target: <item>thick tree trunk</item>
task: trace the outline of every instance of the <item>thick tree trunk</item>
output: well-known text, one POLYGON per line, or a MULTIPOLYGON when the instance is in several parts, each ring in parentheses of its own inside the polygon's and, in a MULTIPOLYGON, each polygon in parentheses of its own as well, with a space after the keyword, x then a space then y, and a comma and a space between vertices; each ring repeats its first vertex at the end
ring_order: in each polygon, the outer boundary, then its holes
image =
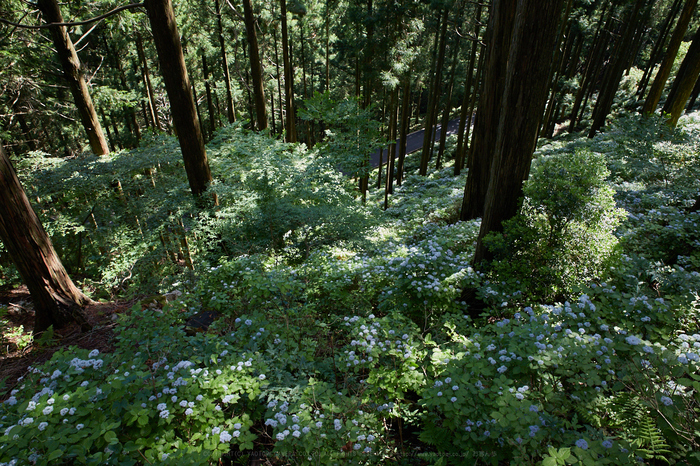
POLYGON ((655 112, 667 81, 679 49, 686 32, 694 11, 697 4, 697 0, 687 0, 682 11, 675 29, 672 36, 665 55, 648 94, 641 112, 643 115, 650 114, 655 112))
POLYGON ((266 105, 264 92, 262 64, 260 60, 257 37, 251 2, 250 0, 243 0, 245 22, 246 32, 249 50, 255 107, 257 122, 257 130, 264 131, 268 129, 268 123, 266 111, 266 105))
POLYGON ((692 92, 700 74, 700 28, 696 33, 674 81, 671 90, 662 110, 662 114, 669 114, 667 122, 670 126, 675 127, 692 92))
POLYGON ((493 0, 487 31, 487 43, 485 53, 485 74, 473 130, 471 160, 460 216, 462 220, 469 220, 483 216, 492 157, 495 151, 496 133, 499 124, 501 104, 505 87, 507 67, 517 0, 493 0))
POLYGON ((556 35, 564 0, 518 0, 503 94, 500 104, 499 119, 494 157, 491 168, 484 214, 478 239, 474 263, 489 259, 489 254, 482 240, 489 232, 502 230, 502 222, 516 215, 522 193, 522 182, 528 177, 532 155, 536 144, 536 138, 547 97, 552 56, 556 43, 556 35))
MULTIPOLYGON (((81 122, 87 134, 92 152, 96 155, 104 155, 109 153, 109 148, 96 113, 89 91, 81 70, 81 65, 73 44, 68 34, 65 26, 55 26, 50 29, 54 45, 58 54, 64 72, 64 76, 68 83, 80 116, 81 122)), ((64 23, 57 0, 39 0, 38 5, 46 23, 64 23)))
POLYGON ((280 0, 281 4, 282 41, 285 82, 286 131, 286 141, 290 143, 297 142, 297 137, 295 119, 293 83, 293 76, 289 54, 288 36, 287 27, 287 19, 286 0, 280 0))
POLYGON ((212 179, 193 97, 178 33, 171 1, 167 0, 146 0, 145 5, 150 22, 159 59, 161 70, 171 106, 173 119, 181 149, 191 191, 197 197, 205 191, 212 179))
POLYGON ((25 284, 30 291, 35 310, 35 333, 43 332, 51 325, 58 329, 74 322, 78 323, 83 330, 89 330, 90 326, 87 321, 82 308, 91 302, 72 282, 56 253, 48 236, 33 209, 0 142, 0 237, 25 284))

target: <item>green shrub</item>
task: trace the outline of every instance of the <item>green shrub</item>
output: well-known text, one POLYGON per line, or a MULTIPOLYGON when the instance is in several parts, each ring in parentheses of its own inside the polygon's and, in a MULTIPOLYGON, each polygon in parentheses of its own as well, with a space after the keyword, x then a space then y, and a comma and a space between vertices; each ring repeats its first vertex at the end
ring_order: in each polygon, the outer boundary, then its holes
POLYGON ((494 254, 496 261, 493 267, 494 276, 519 282, 519 289, 524 290, 528 296, 548 301, 570 295, 577 286, 600 276, 606 263, 614 252, 617 239, 613 233, 623 215, 623 211, 615 207, 612 190, 605 180, 609 173, 601 156, 585 151, 579 151, 573 154, 560 154, 539 158, 534 162, 530 178, 523 187, 525 197, 520 214, 504 223, 503 233, 491 234, 486 241, 487 246, 494 254))

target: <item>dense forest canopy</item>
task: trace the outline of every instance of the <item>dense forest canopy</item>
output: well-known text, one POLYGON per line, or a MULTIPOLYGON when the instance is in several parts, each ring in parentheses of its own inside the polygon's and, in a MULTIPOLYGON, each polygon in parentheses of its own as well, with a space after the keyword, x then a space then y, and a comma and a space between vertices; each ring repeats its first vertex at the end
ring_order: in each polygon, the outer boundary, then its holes
POLYGON ((700 87, 700 17, 696 0, 300 0, 115 1, 0 0, 0 307, 0 464, 257 464, 387 464, 700 464, 700 228, 700 116, 695 109, 700 87))

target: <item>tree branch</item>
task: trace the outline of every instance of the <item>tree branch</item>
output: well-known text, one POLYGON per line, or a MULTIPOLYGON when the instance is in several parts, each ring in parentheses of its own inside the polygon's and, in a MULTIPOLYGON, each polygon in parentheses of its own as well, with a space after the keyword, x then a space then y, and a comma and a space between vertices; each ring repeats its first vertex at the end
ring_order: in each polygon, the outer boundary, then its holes
POLYGON ((64 26, 68 27, 84 25, 103 20, 115 14, 125 10, 131 10, 144 7, 144 3, 135 3, 118 7, 102 15, 84 21, 57 23, 50 23, 39 25, 27 25, 16 23, 0 18, 0 23, 12 26, 16 28, 37 30, 50 28, 56 26, 64 26))

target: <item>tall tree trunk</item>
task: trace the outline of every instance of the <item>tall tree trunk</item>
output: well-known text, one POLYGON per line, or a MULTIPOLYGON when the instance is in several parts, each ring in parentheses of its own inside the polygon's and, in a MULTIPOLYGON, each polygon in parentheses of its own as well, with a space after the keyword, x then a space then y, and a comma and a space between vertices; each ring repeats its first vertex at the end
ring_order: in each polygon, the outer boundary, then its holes
POLYGON ((145 5, 150 22, 159 59, 161 71, 172 109, 172 115, 181 149, 190 187, 193 194, 198 197, 205 191, 212 179, 202 136, 186 68, 171 1, 167 0, 145 0, 145 5))
POLYGON ((687 113, 691 112, 699 95, 700 95, 700 78, 696 83, 692 91, 688 104, 686 108, 686 113, 687 113))
POLYGON ((282 38, 283 57, 285 80, 285 96, 286 118, 286 141, 290 143, 297 142, 297 137, 294 105, 293 74, 289 54, 289 50, 287 26, 287 17, 286 0, 280 0, 281 6, 282 38))
MULTIPOLYGON (((472 115, 474 115, 477 102, 477 97, 479 97, 484 85, 483 82, 485 64, 485 53, 480 53, 476 73, 476 80, 474 84, 474 88, 470 98, 468 115, 470 119, 470 124, 467 128, 467 133, 465 137, 465 145, 469 138, 469 132, 471 128, 472 115)), ((473 135, 472 135, 471 143, 469 147, 468 158, 464 156, 461 159, 462 165, 461 169, 464 169, 467 161, 469 162, 469 167, 474 167, 473 135)))
MULTIPOLYGON (((455 155, 454 176, 459 176, 463 162, 465 156, 468 138, 468 132, 471 125, 472 115, 468 113, 469 104, 475 68, 477 48, 479 44, 479 37, 481 25, 482 5, 477 3, 476 10, 476 24, 469 61, 466 81, 464 87, 464 92, 460 114, 460 122, 458 132, 458 142, 455 155)), ((474 85, 475 93, 478 86, 474 85)))
POLYGON ((372 18, 373 14, 373 0, 366 0, 366 10, 365 14, 367 19, 366 26, 366 38, 365 47, 363 53, 363 64, 364 80, 363 93, 362 108, 368 108, 372 101, 372 93, 373 89, 372 80, 373 68, 372 64, 374 57, 374 22, 372 18))
MULTIPOLYGON (((122 89, 122 90, 127 91, 130 89, 126 79, 126 75, 122 64, 119 55, 114 52, 113 48, 109 46, 107 39, 105 37, 104 42, 105 48, 109 56, 111 57, 113 65, 117 68, 122 89)), ((133 108, 127 108, 127 117, 126 122, 130 132, 134 135, 137 141, 140 141, 141 137, 140 130, 136 116, 136 110, 133 108)))
POLYGON ((398 160, 396 170, 396 181, 397 185, 401 186, 403 178, 404 163, 407 147, 407 134, 409 130, 411 99, 411 85, 410 76, 405 79, 403 89, 401 119, 399 134, 400 136, 398 152, 398 160))
POLYGON ((650 89, 641 112, 643 115, 655 112, 662 94, 664 88, 670 74, 672 66, 686 32, 694 11, 697 4, 697 0, 687 0, 684 6, 675 29, 672 36, 663 60, 650 89))
POLYGON ((201 52, 202 60, 202 67, 205 84, 205 88, 209 118, 209 132, 211 138, 216 130, 216 116, 214 108, 211 89, 211 85, 209 81, 209 70, 205 52, 202 48, 201 52))
POLYGON ((627 54, 631 49, 636 29, 644 26, 639 24, 638 20, 641 9, 647 0, 637 0, 628 16, 624 27, 622 39, 619 41, 607 70, 604 76, 602 86, 595 106, 593 112, 593 119, 591 128, 587 137, 591 138, 603 127, 608 116, 611 110, 614 99, 627 62, 627 54))
POLYGON ((163 129, 160 121, 153 88, 151 83, 148 65, 144 51, 142 39, 140 33, 136 33, 137 52, 141 66, 144 83, 147 92, 148 102, 149 103, 148 107, 150 119, 156 131, 160 131, 163 129))
POLYGON ((506 75, 506 80, 500 105, 499 118, 493 163, 491 167, 483 220, 481 224, 474 260, 475 264, 491 257, 483 242, 486 235, 493 231, 502 231, 502 222, 516 215, 522 193, 522 182, 528 177, 532 155, 536 144, 536 139, 548 92, 548 84, 553 52, 556 45, 556 35, 564 0, 518 0, 506 75))
POLYGON ((593 45, 584 69, 583 78, 576 96, 570 117, 569 132, 574 132, 577 128, 577 124, 581 114, 585 108, 584 99, 592 85, 594 79, 598 74, 602 61, 602 56, 609 40, 610 35, 608 30, 609 26, 612 21, 612 7, 608 12, 606 3, 603 8, 598 22, 598 26, 592 42, 593 45), (609 16, 605 21, 606 10, 609 16))
POLYGON ((330 49, 329 45, 330 41, 330 32, 329 34, 330 19, 329 0, 326 0, 325 7, 325 91, 329 93, 330 83, 330 68, 329 61, 330 49))
POLYGON ((506 82, 506 75, 517 0, 494 0, 492 5, 486 33, 485 72, 473 130, 471 162, 469 169, 460 216, 462 220, 469 220, 483 216, 492 157, 495 151, 496 137, 496 129, 499 125, 501 105, 506 82))
POLYGON ((436 120, 437 103, 439 100, 442 77, 442 71, 446 47, 447 23, 449 12, 449 8, 445 5, 441 20, 441 26, 439 30, 440 43, 436 64, 434 78, 432 82, 432 87, 428 104, 428 112, 426 118, 423 144, 419 172, 421 176, 426 176, 431 152, 433 145, 434 127, 436 120))
POLYGON ((675 127, 700 75, 700 29, 698 29, 677 74, 662 110, 662 114, 669 114, 667 122, 670 126, 675 127))
POLYGON ((454 46, 454 54, 452 60, 452 65, 450 75, 450 79, 441 125, 440 140, 438 154, 436 160, 436 170, 440 170, 442 165, 442 160, 446 144, 448 126, 450 119, 450 113, 452 109, 452 97, 455 77, 458 52, 460 48, 460 44, 458 40, 454 46))
POLYGON ((284 109, 281 86, 282 75, 280 72, 278 49, 277 33, 277 29, 273 27, 273 32, 275 55, 275 60, 277 79, 278 92, 279 112, 280 123, 282 132, 285 128, 285 122, 284 109))
POLYGON ((224 73, 224 77, 226 88, 226 94, 227 116, 229 123, 232 123, 236 121, 234 103, 232 95, 231 83, 229 67, 223 33, 223 28, 222 19, 219 0, 215 0, 215 11, 217 19, 217 34, 219 39, 222 61, 222 66, 224 73))
MULTIPOLYGON (((92 152, 96 155, 104 155, 109 153, 109 147, 104 135, 91 98, 88 87, 83 76, 79 59, 65 26, 55 26, 50 28, 52 38, 64 72, 64 76, 67 81, 80 117, 82 125, 86 132, 92 152)), ((64 23, 63 19, 57 0, 39 0, 38 5, 46 23, 64 23)))
MULTIPOLYGON (((203 120, 200 109, 199 104, 199 99, 196 90, 196 86, 194 81, 193 80, 191 86, 192 94, 195 105, 196 112, 201 133, 206 143, 207 139, 207 134, 206 129, 204 126, 203 120)), ((210 133, 209 138, 210 140, 211 135, 210 133)))
POLYGON ((30 292, 35 310, 35 318, 34 333, 44 332, 51 325, 58 329, 74 322, 80 325, 82 330, 90 330, 82 308, 92 302, 72 282, 56 253, 48 236, 32 207, 0 142, 0 237, 19 273, 30 292))
POLYGON ((266 105, 264 92, 262 64, 260 58, 258 47, 258 43, 251 2, 250 0, 243 0, 245 23, 247 39, 249 47, 249 53, 253 85, 253 89, 257 122, 257 130, 264 131, 268 129, 268 123, 266 111, 266 105))
POLYGON ((680 9, 682 0, 674 0, 674 1, 664 22, 658 37, 650 54, 650 58, 643 75, 638 85, 637 96, 642 97, 645 93, 653 70, 659 60, 672 24, 680 9))
POLYGON ((389 139, 390 143, 387 156, 387 171, 385 189, 385 194, 384 209, 388 209, 388 195, 393 193, 394 172, 397 146, 396 137, 397 139, 398 109, 398 102, 399 88, 397 85, 391 92, 390 104, 389 139))

